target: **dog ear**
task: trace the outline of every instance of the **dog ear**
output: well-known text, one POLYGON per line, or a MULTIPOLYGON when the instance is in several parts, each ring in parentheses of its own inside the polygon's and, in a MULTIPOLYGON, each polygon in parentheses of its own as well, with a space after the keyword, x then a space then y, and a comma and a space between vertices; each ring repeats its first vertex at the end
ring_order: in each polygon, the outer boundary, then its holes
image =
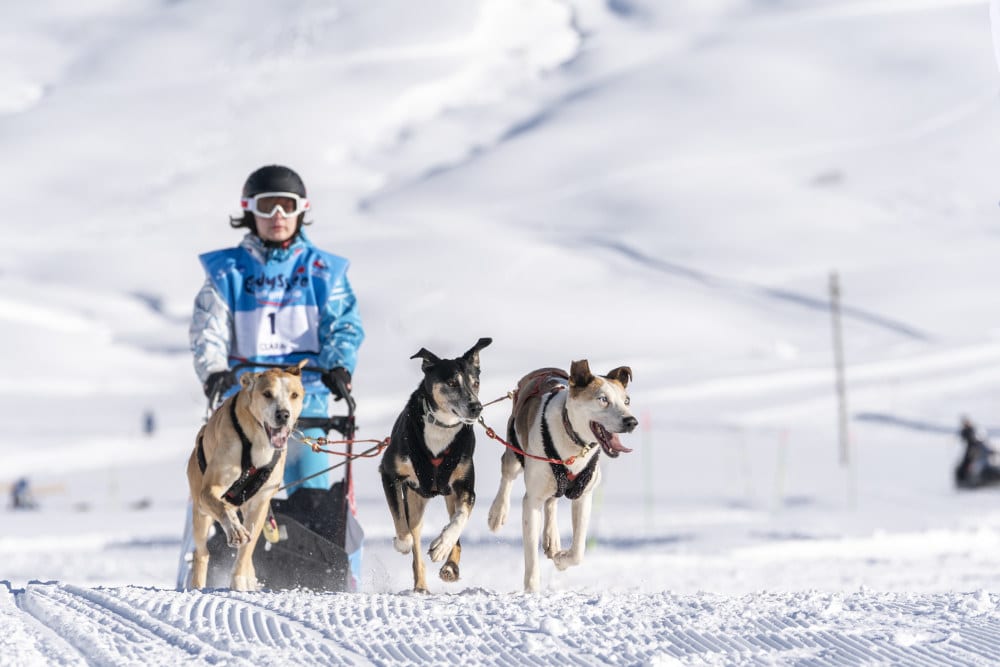
POLYGON ((425 348, 421 348, 418 352, 410 357, 410 359, 420 358, 423 360, 422 365, 422 370, 425 370, 431 366, 441 361, 440 358, 425 348))
POLYGON ((623 387, 627 387, 632 378, 632 372, 630 367, 622 366, 614 369, 608 372, 605 377, 611 380, 619 382, 623 387))
POLYGON ((285 368, 284 371, 289 374, 296 376, 301 376, 301 372, 302 368, 308 364, 308 359, 303 359, 295 365, 285 368))
POLYGON ((251 372, 247 372, 240 376, 240 381, 241 389, 246 389, 252 386, 258 374, 251 372))
POLYGON ((570 370, 570 385, 573 387, 584 387, 588 385, 593 381, 594 377, 589 367, 589 362, 586 359, 572 362, 570 370))
POLYGON ((479 351, 492 343, 492 338, 484 337, 479 339, 475 345, 466 352, 464 353, 462 358, 466 361, 477 367, 479 366, 479 351))

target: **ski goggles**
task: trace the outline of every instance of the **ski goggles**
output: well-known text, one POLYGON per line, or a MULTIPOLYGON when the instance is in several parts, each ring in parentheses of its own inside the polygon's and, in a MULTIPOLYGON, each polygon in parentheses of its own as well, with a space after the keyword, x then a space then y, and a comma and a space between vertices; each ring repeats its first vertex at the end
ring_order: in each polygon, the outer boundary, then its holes
POLYGON ((241 199, 241 205, 244 210, 265 218, 274 216, 280 210, 283 216, 288 217, 298 215, 310 209, 309 199, 292 193, 282 192, 269 192, 259 194, 252 197, 241 199))

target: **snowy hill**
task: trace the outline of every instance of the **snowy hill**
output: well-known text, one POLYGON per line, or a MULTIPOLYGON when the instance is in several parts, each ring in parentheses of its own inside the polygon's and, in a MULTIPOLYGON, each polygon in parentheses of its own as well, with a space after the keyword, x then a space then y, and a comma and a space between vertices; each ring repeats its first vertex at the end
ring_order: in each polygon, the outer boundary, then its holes
MULTIPOLYGON (((199 661, 365 663, 469 661, 506 664, 719 662, 986 664, 997 652, 1000 519, 995 492, 957 493, 951 484, 960 414, 999 430, 1000 322, 994 293, 1000 274, 996 173, 1000 151, 998 78, 986 0, 683 0, 523 0, 183 2, 109 0, 75 5, 50 0, 5 8, 0 34, 0 165, 10 233, 0 266, 5 484, 28 475, 40 495, 41 511, 3 513, 0 665, 199 661), (409 597, 409 560, 395 553, 373 460, 356 465, 360 519, 367 533, 365 591, 357 595, 173 593, 186 490, 183 468, 205 409, 186 346, 192 299, 203 279, 196 254, 238 242, 227 222, 246 174, 268 161, 290 164, 306 178, 315 211, 310 234, 320 246, 347 257, 368 333, 355 379, 362 437, 384 437, 419 377, 416 349, 456 355, 482 335, 495 338, 483 355, 483 399, 500 397, 528 370, 587 358, 598 371, 627 363, 635 372, 632 400, 643 423, 627 442, 636 452, 605 464, 591 550, 575 570, 543 570, 544 595, 523 597, 517 521, 493 536, 484 516, 499 479, 499 446, 478 436, 478 504, 468 527, 461 582, 434 582, 428 599, 409 597), (827 285, 836 270, 843 288, 852 465, 839 464, 827 285), (157 419, 154 436, 141 433, 147 410, 157 419)), ((501 404, 484 415, 496 427, 507 419, 501 404)), ((444 523, 443 507, 431 506, 429 530, 444 523)))

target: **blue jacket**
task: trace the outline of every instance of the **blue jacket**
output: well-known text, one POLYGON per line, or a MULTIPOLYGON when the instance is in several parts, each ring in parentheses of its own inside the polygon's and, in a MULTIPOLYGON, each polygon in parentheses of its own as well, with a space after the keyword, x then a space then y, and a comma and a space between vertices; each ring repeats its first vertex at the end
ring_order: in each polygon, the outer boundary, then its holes
MULTIPOLYGON (((203 383, 210 374, 244 362, 293 364, 304 358, 309 359, 309 366, 325 368, 345 367, 353 374, 357 359, 357 349, 365 338, 354 294, 347 277, 348 259, 318 250, 301 231, 288 248, 267 248, 255 234, 247 234, 238 247, 206 253, 200 257, 208 278, 196 298, 189 336, 196 372, 203 383)), ((310 417, 328 416, 329 393, 316 372, 302 375, 307 394, 302 415, 310 417)))

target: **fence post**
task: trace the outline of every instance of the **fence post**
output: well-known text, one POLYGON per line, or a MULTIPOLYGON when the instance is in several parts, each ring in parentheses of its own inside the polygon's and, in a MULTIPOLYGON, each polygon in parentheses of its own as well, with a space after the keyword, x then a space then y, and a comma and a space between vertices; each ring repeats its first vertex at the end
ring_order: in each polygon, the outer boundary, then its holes
POLYGON ((654 509, 655 505, 653 471, 654 466, 651 447, 652 433, 652 421, 650 411, 646 408, 641 415, 643 471, 644 500, 646 532, 651 535, 653 527, 654 509))

